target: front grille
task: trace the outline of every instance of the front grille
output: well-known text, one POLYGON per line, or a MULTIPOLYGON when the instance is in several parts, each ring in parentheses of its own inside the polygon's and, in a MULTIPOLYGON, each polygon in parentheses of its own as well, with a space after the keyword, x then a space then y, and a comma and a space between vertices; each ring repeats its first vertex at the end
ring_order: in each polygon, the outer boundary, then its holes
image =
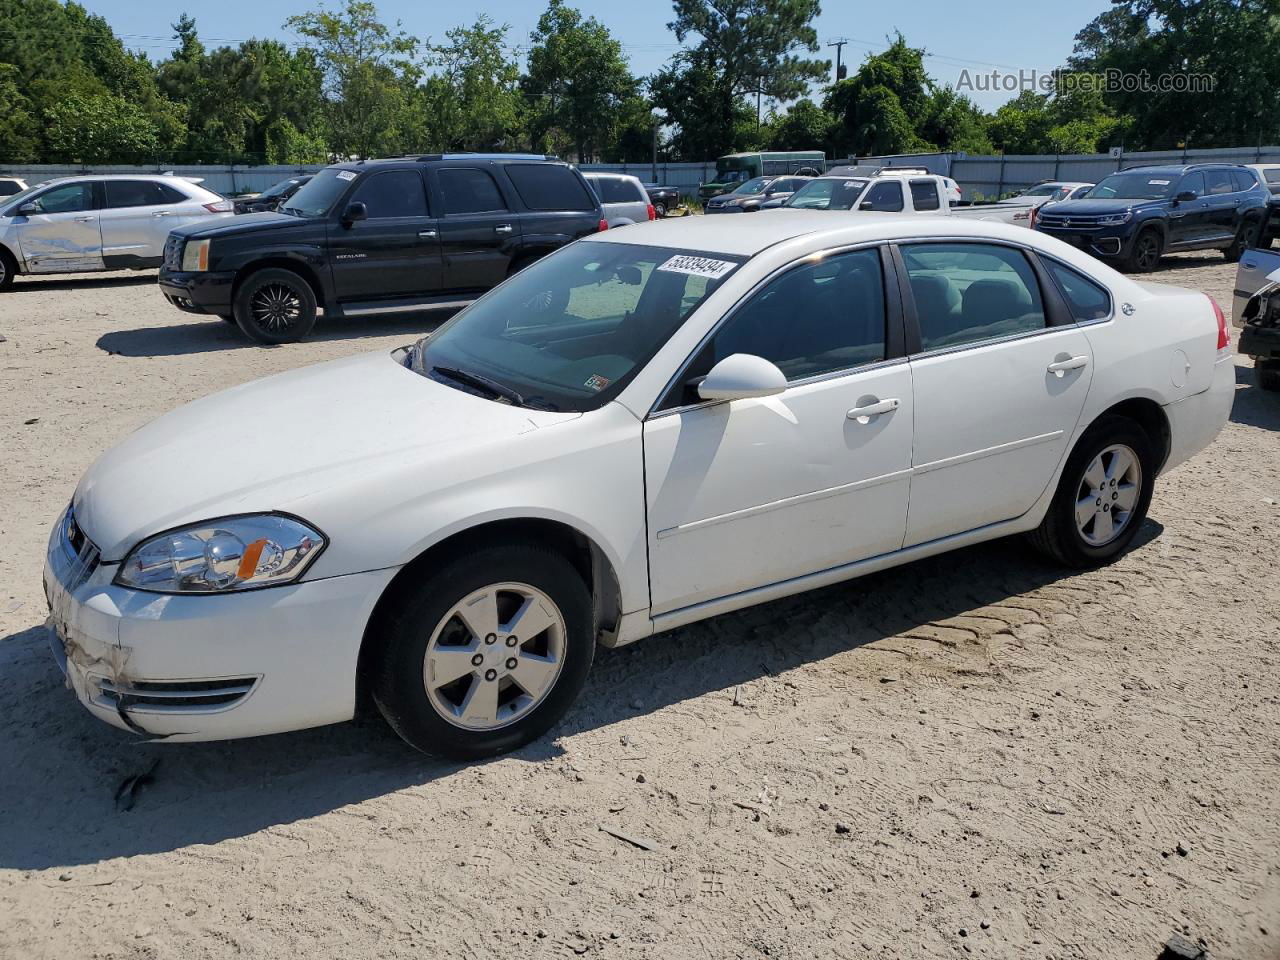
POLYGON ((163 264, 166 269, 173 271, 180 271, 184 240, 180 237, 172 234, 165 240, 163 264))
POLYGON ((63 551, 71 565, 67 572, 65 585, 68 591, 73 591, 89 579, 96 569, 100 560, 100 550, 88 538, 78 524, 72 507, 68 507, 62 522, 61 539, 63 551))
POLYGON ((1095 229, 1101 225, 1101 217, 1097 216, 1073 215, 1043 213, 1038 216, 1038 223, 1042 228, 1059 229, 1095 229))
POLYGON ((91 697, 96 704, 111 709, 140 710, 156 713, 206 713, 228 709, 240 703, 252 692, 258 681, 257 677, 180 681, 114 681, 100 675, 90 675, 91 697))

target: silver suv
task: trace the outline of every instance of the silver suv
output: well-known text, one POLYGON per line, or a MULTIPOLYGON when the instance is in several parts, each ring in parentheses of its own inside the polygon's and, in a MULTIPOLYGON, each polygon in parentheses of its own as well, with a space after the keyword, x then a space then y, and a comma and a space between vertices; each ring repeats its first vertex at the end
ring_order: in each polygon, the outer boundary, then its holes
POLYGON ((656 219, 656 211, 642 182, 636 176, 598 172, 584 172, 584 176, 598 197, 609 227, 613 228, 656 219))
POLYGON ((162 263, 165 240, 173 228, 197 220, 234 215, 232 202, 188 179, 170 175, 74 176, 47 181, 0 201, 0 291, 8 287, 16 274, 45 274, 158 267, 162 263))

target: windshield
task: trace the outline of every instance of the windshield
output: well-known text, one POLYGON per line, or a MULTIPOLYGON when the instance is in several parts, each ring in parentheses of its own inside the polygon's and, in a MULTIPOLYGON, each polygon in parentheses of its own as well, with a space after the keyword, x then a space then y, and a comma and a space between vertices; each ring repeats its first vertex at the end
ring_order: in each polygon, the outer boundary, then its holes
POLYGON ((1090 190, 1085 196, 1090 199, 1122 199, 1133 200, 1166 199, 1172 196, 1179 175, 1147 172, 1126 172, 1114 174, 1105 178, 1090 190))
POLYGON ((732 193, 739 195, 756 195, 762 193, 771 179, 763 177, 755 177, 738 186, 732 193))
POLYGON ((741 169, 722 169, 717 169, 716 178, 716 182, 723 184, 737 183, 744 180, 749 177, 749 171, 741 169))
POLYGON ((300 182, 298 178, 290 178, 275 184, 260 194, 262 198, 279 196, 285 193, 294 185, 300 182))
POLYGON ((606 242, 576 242, 526 268, 450 320, 410 354, 415 371, 459 389, 534 408, 580 412, 595 409, 613 398, 696 308, 742 262, 742 258, 669 248, 606 242))
POLYGON ((358 174, 354 171, 332 168, 327 168, 318 173, 294 194, 281 208, 283 212, 305 217, 320 217, 327 214, 358 174))
POLYGON ((868 181, 864 179, 818 179, 809 182, 794 193, 783 205, 790 208, 850 210, 868 181))

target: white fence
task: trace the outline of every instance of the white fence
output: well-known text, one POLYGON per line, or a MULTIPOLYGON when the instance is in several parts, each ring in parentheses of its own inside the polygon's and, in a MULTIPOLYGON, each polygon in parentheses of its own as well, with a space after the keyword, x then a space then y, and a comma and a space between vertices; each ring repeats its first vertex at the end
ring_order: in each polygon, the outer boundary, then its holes
MULTIPOLYGON (((206 187, 224 195, 261 191, 279 181, 301 173, 315 173, 323 166, 151 165, 63 165, 0 166, 0 176, 18 176, 31 184, 57 177, 92 174, 171 173, 180 176, 202 178, 206 187)), ((676 187, 686 194, 694 194, 700 182, 707 182, 715 171, 714 161, 703 163, 657 163, 587 164, 580 165, 584 171, 605 171, 632 174, 647 182, 656 182, 676 187)))

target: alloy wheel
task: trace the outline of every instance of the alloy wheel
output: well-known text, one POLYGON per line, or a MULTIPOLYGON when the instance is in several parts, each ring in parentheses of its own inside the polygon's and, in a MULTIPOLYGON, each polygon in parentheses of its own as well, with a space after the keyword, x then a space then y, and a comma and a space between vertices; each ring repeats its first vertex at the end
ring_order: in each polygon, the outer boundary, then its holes
POLYGON ((554 686, 563 665, 566 646, 566 628, 563 614, 547 594, 528 584, 507 582, 489 585, 471 593, 452 607, 435 627, 427 646, 423 670, 424 686, 432 707, 445 721, 468 730, 489 731, 505 727, 527 715, 543 701, 554 686))
POLYGON ((1140 269, 1144 271, 1154 269, 1159 260, 1159 240, 1152 234, 1148 233, 1139 237, 1137 241, 1138 247, 1136 259, 1140 269))
POLYGON ((278 332, 287 330, 295 325, 302 316, 303 300, 295 290, 283 283, 267 283, 254 292, 250 302, 250 312, 256 325, 265 331, 278 332))
POLYGON ((1139 500, 1142 483, 1142 467, 1137 455, 1128 445, 1114 444, 1102 450, 1090 463, 1082 475, 1077 492, 1075 515, 1077 530, 1085 542, 1093 547, 1102 547, 1112 542, 1127 529, 1139 500))

